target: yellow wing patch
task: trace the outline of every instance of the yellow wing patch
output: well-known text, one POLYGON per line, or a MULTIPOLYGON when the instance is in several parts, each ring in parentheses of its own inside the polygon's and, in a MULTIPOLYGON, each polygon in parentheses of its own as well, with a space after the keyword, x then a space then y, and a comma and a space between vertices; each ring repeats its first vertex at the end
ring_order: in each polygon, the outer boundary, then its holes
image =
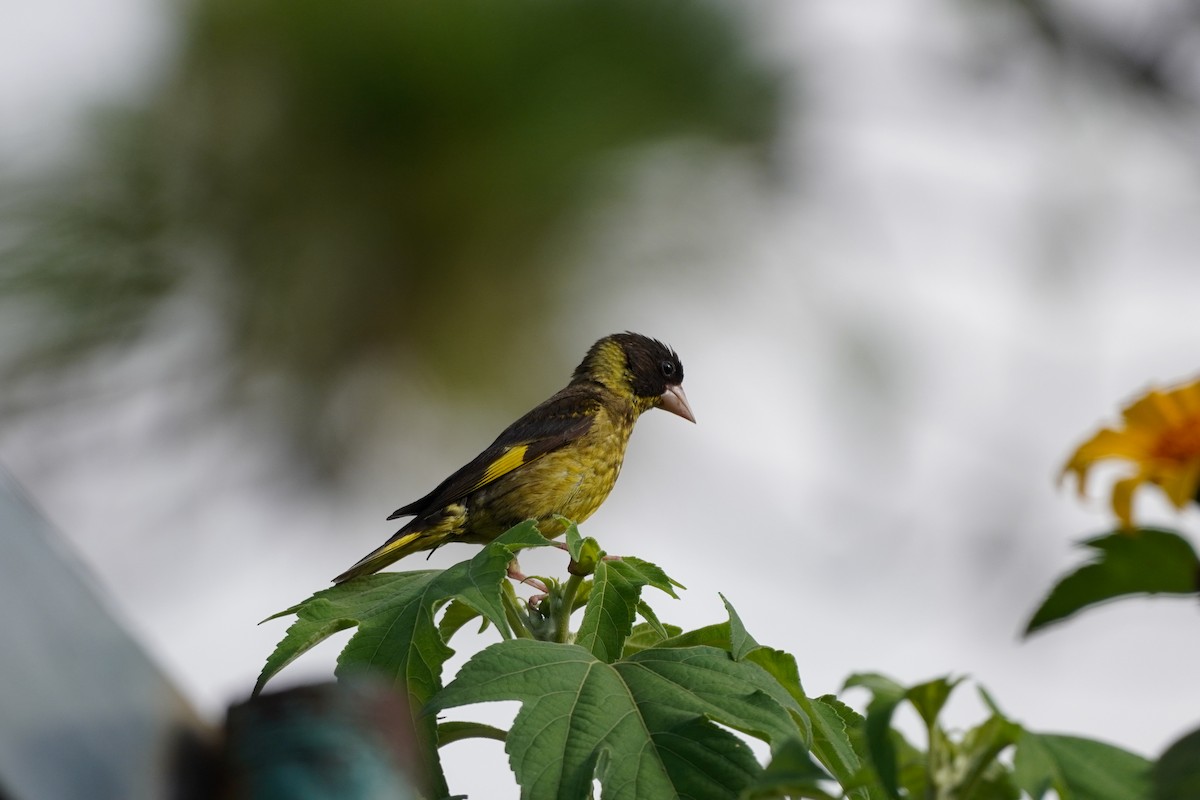
POLYGON ((509 448, 498 458, 489 465, 481 479, 472 487, 472 491, 488 484, 525 463, 525 456, 528 450, 528 445, 517 445, 509 448))

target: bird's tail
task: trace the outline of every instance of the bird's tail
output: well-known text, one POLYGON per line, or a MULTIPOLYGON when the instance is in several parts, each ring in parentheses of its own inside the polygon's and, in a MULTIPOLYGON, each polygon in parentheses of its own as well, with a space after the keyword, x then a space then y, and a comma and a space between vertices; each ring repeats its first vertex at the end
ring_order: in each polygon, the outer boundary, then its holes
MULTIPOLYGON (((361 575, 371 574, 412 553, 433 548, 445 540, 445 535, 424 529, 411 530, 407 524, 384 544, 370 553, 340 575, 333 579, 333 583, 339 584, 361 575)), ((410 525, 418 521, 413 519, 410 525)))

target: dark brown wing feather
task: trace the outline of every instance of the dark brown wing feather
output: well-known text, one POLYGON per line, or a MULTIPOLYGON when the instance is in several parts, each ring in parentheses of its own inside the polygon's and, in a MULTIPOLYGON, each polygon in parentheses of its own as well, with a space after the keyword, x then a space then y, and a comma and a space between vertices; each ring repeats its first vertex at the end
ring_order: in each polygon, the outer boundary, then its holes
POLYGON ((441 508, 546 454, 563 447, 586 433, 601 405, 601 400, 594 387, 573 385, 562 390, 520 418, 502 432, 491 445, 470 462, 455 472, 424 497, 402 507, 388 517, 421 516, 441 508), (513 449, 522 446, 527 448, 521 458, 499 472, 493 468, 513 449))

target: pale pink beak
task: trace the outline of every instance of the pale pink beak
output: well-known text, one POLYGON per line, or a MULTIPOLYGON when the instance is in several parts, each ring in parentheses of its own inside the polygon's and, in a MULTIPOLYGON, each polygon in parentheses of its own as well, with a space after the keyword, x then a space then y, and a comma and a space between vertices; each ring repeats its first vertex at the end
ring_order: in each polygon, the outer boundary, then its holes
POLYGON ((662 408, 683 418, 694 423, 696 421, 681 385, 669 385, 664 393, 660 396, 662 408))

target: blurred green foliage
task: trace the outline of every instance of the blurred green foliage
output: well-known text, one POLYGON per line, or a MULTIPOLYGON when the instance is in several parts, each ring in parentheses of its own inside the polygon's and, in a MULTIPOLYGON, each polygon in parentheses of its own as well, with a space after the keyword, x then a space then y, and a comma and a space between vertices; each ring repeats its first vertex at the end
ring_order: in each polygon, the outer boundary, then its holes
POLYGON ((779 111, 779 79, 751 51, 736 19, 714 4, 657 0, 592 0, 588 2, 367 0, 353 5, 296 0, 201 0, 181 15, 179 45, 143 106, 105 116, 83 160, 14 193, 3 216, 0 300, 30 321, 9 382, 77 366, 99 353, 172 334, 180 309, 198 310, 217 346, 209 367, 216 396, 263 403, 308 445, 341 386, 368 367, 418 368, 458 391, 512 385, 511 370, 579 305, 598 299, 563 297, 562 271, 583 265, 550 263, 551 248, 573 233, 598 202, 613 202, 615 154, 666 141, 700 138, 759 154, 770 147, 779 111))

